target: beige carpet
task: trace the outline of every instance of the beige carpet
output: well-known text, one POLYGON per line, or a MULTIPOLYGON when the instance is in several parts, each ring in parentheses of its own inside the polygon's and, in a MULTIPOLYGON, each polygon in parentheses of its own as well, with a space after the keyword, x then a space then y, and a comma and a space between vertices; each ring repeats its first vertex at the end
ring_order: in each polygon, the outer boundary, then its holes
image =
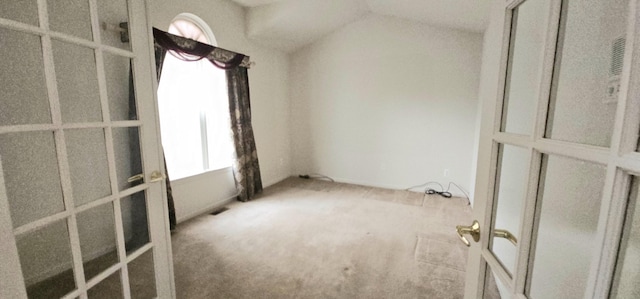
POLYGON ((228 210, 216 215, 205 215, 179 225, 172 237, 177 294, 178 298, 462 298, 467 249, 455 236, 455 225, 471 223, 471 210, 464 198, 449 199, 420 193, 375 188, 313 180, 290 178, 265 190, 259 198, 247 203, 232 203, 228 210))

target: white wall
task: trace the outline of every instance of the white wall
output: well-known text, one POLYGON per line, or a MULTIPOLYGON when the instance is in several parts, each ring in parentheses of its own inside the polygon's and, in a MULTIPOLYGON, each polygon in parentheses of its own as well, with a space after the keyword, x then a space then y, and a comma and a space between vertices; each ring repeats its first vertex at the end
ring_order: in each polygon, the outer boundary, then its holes
MULTIPOLYGON (((261 169, 263 184, 269 186, 289 176, 291 172, 289 121, 289 92, 287 83, 289 68, 288 56, 282 52, 261 47, 249 41, 245 35, 244 9, 228 0, 196 0, 180 1, 158 0, 149 2, 149 11, 152 26, 166 31, 174 17, 183 12, 193 13, 203 19, 212 30, 220 47, 248 55, 257 63, 249 71, 249 77, 253 126, 261 169)), ((226 169, 222 171, 206 173, 194 179, 174 182, 173 187, 177 216, 178 220, 184 220, 201 212, 206 212, 217 205, 224 203, 235 190, 230 170, 226 169)))
POLYGON ((502 7, 502 2, 499 3, 494 0, 491 17, 492 21, 488 25, 483 35, 482 48, 481 70, 480 75, 478 93, 479 102, 476 114, 476 120, 474 136, 473 161, 472 159, 471 174, 470 200, 473 207, 476 188, 476 179, 478 164, 480 157, 479 149, 482 137, 486 139, 486 136, 481 136, 481 131, 483 116, 495 107, 486 103, 496 99, 497 85, 497 80, 499 76, 499 68, 501 53, 501 42, 502 40, 500 24, 496 23, 494 18, 502 18, 502 13, 498 7, 502 7))
POLYGON ((469 190, 473 144, 476 122, 477 96, 481 57, 482 35, 454 30, 438 28, 415 22, 389 17, 371 15, 344 28, 293 54, 290 73, 292 113, 292 149, 294 174, 320 173, 342 181, 383 187, 404 188, 427 181, 454 182, 469 190), (443 177, 444 169, 449 169, 449 177, 443 177))
POLYGON ((177 222, 182 222, 206 212, 214 210, 227 203, 234 200, 237 193, 231 168, 217 170, 208 172, 190 177, 177 180, 171 183, 176 209, 176 214, 177 222))

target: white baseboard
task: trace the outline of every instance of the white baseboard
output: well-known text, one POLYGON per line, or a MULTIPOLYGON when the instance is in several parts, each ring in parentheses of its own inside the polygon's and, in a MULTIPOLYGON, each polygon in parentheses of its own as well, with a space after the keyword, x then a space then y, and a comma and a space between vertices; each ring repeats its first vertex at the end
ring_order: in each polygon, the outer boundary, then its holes
MULTIPOLYGON (((331 177, 337 182, 351 184, 373 187, 389 189, 400 190, 404 190, 410 186, 403 186, 384 184, 378 184, 365 181, 354 180, 342 178, 337 178, 331 177)), ((452 193, 452 196, 466 198, 466 195, 458 190, 456 186, 452 186, 451 190, 448 191, 452 193)), ((418 192, 422 192, 424 189, 421 190, 417 188, 410 191, 418 192)), ((442 183, 439 182, 445 189, 449 183, 442 183)))
POLYGON ((220 200, 217 201, 201 209, 197 210, 177 219, 176 221, 177 223, 181 223, 183 222, 204 214, 210 213, 221 207, 230 203, 234 201, 238 195, 239 194, 235 194, 227 198, 220 200))
POLYGON ((263 187, 265 188, 276 184, 294 175, 285 175, 280 177, 279 177, 275 179, 270 180, 265 182, 263 182, 263 187))
POLYGON ((351 184, 360 185, 364 186, 381 188, 390 189, 404 189, 407 187, 400 187, 395 185, 383 184, 378 184, 365 181, 347 179, 343 178, 335 178, 331 177, 337 182, 351 184))

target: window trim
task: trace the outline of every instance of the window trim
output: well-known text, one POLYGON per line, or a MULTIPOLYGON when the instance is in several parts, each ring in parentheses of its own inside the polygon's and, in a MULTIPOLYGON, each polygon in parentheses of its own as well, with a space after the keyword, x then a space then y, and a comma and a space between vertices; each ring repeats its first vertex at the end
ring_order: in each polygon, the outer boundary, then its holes
POLYGON ((218 43, 216 38, 213 32, 206 22, 201 18, 191 13, 181 13, 174 17, 170 23, 171 25, 176 21, 182 20, 190 22, 196 26, 204 33, 208 40, 210 45, 217 47, 218 43))

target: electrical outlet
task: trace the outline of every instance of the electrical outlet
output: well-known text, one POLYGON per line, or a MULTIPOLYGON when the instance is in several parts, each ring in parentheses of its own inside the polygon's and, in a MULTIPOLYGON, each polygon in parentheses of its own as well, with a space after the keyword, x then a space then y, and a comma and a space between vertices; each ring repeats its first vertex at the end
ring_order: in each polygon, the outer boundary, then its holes
POLYGON ((443 175, 444 177, 448 177, 449 175, 449 169, 444 169, 443 175))
POLYGON ((618 76, 613 76, 608 82, 608 83, 606 87, 606 94, 603 101, 604 104, 613 104, 617 103, 619 94, 620 92, 620 77, 618 76))

